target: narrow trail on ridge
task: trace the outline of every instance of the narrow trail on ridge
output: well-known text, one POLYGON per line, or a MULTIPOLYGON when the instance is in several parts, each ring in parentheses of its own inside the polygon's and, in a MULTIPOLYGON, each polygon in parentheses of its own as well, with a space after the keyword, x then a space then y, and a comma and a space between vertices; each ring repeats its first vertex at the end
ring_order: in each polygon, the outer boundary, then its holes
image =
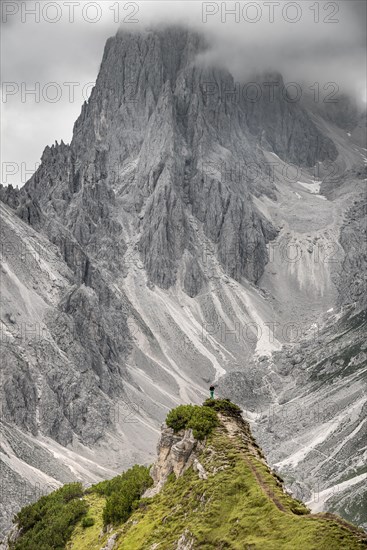
MULTIPOLYGON (((260 486, 266 497, 270 499, 273 503, 281 512, 286 513, 291 513, 286 508, 280 501, 269 487, 260 473, 255 466, 251 461, 247 455, 241 450, 241 454, 244 460, 251 471, 256 478, 260 486)), ((236 424, 236 422, 228 418, 221 415, 221 420, 225 427, 230 438, 235 441, 237 437, 243 437, 243 433, 236 424)), ((249 450, 251 453, 252 440, 249 434, 249 439, 244 441, 249 444, 249 450)), ((256 456, 256 452, 253 452, 254 456, 256 456)))
MULTIPOLYGON (((260 487, 264 494, 281 512, 292 515, 297 515, 291 510, 287 509, 278 498, 266 482, 264 478, 244 451, 238 447, 244 460, 251 471, 256 478, 260 487)), ((236 421, 223 415, 219 415, 222 423, 228 435, 232 441, 236 441, 236 438, 241 437, 244 442, 248 445, 248 455, 252 454, 255 458, 260 459, 259 451, 253 447, 254 440, 248 431, 248 437, 244 436, 244 431, 240 429, 236 421)), ((303 514, 311 520, 319 519, 332 520, 342 527, 354 533, 363 544, 367 546, 367 535, 364 531, 349 523, 339 516, 325 512, 315 513, 303 514)))

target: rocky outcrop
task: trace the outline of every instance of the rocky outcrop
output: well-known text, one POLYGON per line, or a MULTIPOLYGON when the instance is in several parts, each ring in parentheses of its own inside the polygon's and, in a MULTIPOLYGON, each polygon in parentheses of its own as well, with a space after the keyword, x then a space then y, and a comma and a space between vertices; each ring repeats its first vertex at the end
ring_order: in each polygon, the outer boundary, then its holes
POLYGON ((350 208, 346 214, 345 221, 341 230, 340 241, 345 253, 338 283, 339 288, 340 304, 344 305, 356 302, 361 307, 367 308, 367 226, 366 222, 367 216, 367 199, 364 192, 354 203, 350 208))
MULTIPOLYGON (((208 473, 199 460, 200 455, 205 447, 205 441, 198 441, 193 435, 192 429, 182 430, 176 433, 164 423, 161 427, 161 435, 157 447, 157 459, 150 470, 150 474, 155 484, 145 492, 143 498, 153 497, 160 492, 171 474, 174 474, 176 478, 182 476, 186 470, 192 467, 197 473, 198 477, 202 480, 208 479, 208 473)), ((252 435, 248 423, 244 421, 241 415, 230 417, 219 413, 220 422, 230 437, 236 437, 242 440, 251 454, 263 461, 264 457, 252 435)))
POLYGON ((298 84, 287 87, 279 73, 271 73, 255 78, 249 93, 243 97, 246 119, 250 130, 265 148, 272 151, 285 161, 300 166, 314 167, 317 161, 321 162, 325 160, 334 161, 338 155, 337 149, 331 139, 323 135, 314 123, 300 101, 303 93, 298 84))
POLYGON ((193 550, 195 541, 192 535, 189 530, 185 530, 185 531, 181 536, 177 542, 176 550, 193 550))
POLYGON ((20 193, 18 188, 15 188, 11 185, 5 186, 1 184, 0 185, 0 199, 3 203, 8 204, 11 208, 16 209, 19 204, 19 197, 20 193))
POLYGON ((152 467, 150 474, 154 481, 154 486, 145 492, 144 497, 151 497, 160 492, 168 478, 172 472, 177 477, 181 476, 186 470, 192 466, 198 471, 199 477, 205 479, 206 473, 204 469, 197 459, 197 454, 203 448, 203 444, 194 438, 191 429, 181 431, 175 434, 172 428, 163 425, 161 429, 161 436, 157 446, 157 460, 152 467))
POLYGON ((108 540, 106 545, 101 548, 101 550, 113 550, 113 549, 115 546, 118 536, 117 534, 113 534, 108 540))

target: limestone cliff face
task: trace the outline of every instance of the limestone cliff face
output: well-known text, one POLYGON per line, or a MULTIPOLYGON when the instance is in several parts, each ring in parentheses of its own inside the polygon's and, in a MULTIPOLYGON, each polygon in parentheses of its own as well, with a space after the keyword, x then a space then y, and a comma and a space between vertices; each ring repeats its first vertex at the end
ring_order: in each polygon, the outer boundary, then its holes
POLYGON ((256 89, 252 87, 252 98, 250 93, 244 96, 243 107, 250 131, 256 136, 266 149, 272 151, 285 161, 301 166, 314 167, 317 161, 321 162, 325 160, 334 161, 338 155, 336 147, 331 140, 320 132, 306 110, 301 105, 300 99, 304 94, 297 83, 290 85, 286 84, 279 73, 268 73, 255 78, 256 89), (254 100, 258 95, 260 99, 254 100))
POLYGON ((124 212, 131 214, 134 229, 139 236, 137 248, 151 281, 165 289, 175 284, 179 267, 186 252, 184 289, 191 296, 196 295, 207 280, 193 224, 197 224, 215 247, 215 254, 226 272, 237 280, 243 277, 255 282, 261 277, 267 258, 266 243, 277 235, 275 229, 254 206, 251 195, 262 193, 272 194, 273 190, 261 146, 272 151, 287 161, 307 166, 336 157, 336 150, 331 140, 321 134, 299 103, 291 103, 284 92, 284 84, 280 75, 265 76, 276 84, 274 97, 263 92, 259 101, 244 100, 241 95, 233 100, 224 91, 236 88, 233 76, 225 70, 202 66, 196 63, 197 55, 207 47, 200 36, 184 29, 172 28, 140 34, 121 32, 107 42, 96 86, 75 125, 72 145, 59 144, 45 150, 40 167, 25 187, 19 212, 22 217, 40 225, 56 240, 54 224, 50 228, 47 219, 58 220, 78 243, 94 254, 96 247, 108 263, 109 250, 116 250, 114 268, 122 270, 126 267, 126 247, 121 218, 124 212), (36 208, 38 203, 47 220, 42 222, 36 208))
POLYGON ((144 497, 150 497, 160 492, 171 473, 174 473, 176 477, 181 476, 186 470, 192 466, 197 470, 201 478, 206 478, 206 474, 204 469, 198 460, 196 455, 203 449, 204 444, 195 439, 191 429, 182 431, 176 434, 174 433, 173 429, 168 427, 164 424, 161 429, 161 436, 157 446, 157 460, 152 467, 150 472, 154 482, 154 486, 146 491, 144 497))
MULTIPOLYGON (((174 473, 176 478, 181 476, 188 468, 192 467, 197 472, 200 479, 207 479, 208 474, 199 460, 200 455, 206 445, 206 441, 200 441, 195 438, 191 429, 183 430, 176 433, 164 423, 161 427, 161 435, 157 447, 157 459, 151 469, 150 474, 154 481, 154 486, 145 492, 144 497, 151 497, 160 492, 167 480, 170 474, 174 473)), ((246 446, 248 452, 262 462, 266 463, 264 456, 253 437, 248 423, 244 420, 240 414, 231 417, 220 413, 218 415, 222 428, 232 438, 239 438, 246 446)))
POLYGON ((346 219, 341 231, 340 242, 345 252, 345 256, 340 276, 339 282, 338 280, 340 301, 342 305, 355 302, 361 307, 367 309, 367 295, 366 291, 367 287, 367 227, 366 223, 367 209, 367 202, 365 192, 357 199, 346 213, 346 219))

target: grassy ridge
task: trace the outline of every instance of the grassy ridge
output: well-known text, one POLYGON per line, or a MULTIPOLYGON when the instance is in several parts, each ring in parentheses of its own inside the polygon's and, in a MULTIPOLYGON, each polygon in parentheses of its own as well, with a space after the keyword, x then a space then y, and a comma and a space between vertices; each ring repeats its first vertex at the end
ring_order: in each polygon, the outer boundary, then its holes
POLYGON ((147 550, 157 543, 157 549, 174 550, 180 537, 186 532, 186 540, 192 540, 195 548, 210 550, 217 548, 243 550, 247 548, 266 550, 293 550, 297 548, 304 550, 355 550, 366 547, 347 529, 341 527, 337 522, 308 514, 307 507, 285 494, 265 464, 250 454, 245 455, 240 441, 229 439, 223 430, 217 428, 209 438, 205 449, 199 459, 208 473, 208 480, 201 480, 191 468, 180 478, 170 480, 161 493, 146 503, 142 509, 136 511, 127 523, 121 528, 119 538, 115 548, 119 550, 147 550), (251 461, 260 474, 268 490, 269 495, 261 488, 247 460, 251 461), (279 509, 273 500, 280 503, 285 511, 279 509))
POLYGON ((361 532, 334 516, 319 514, 311 515, 305 505, 284 492, 281 479, 270 470, 247 425, 241 418, 240 409, 227 400, 209 400, 202 406, 181 406, 168 413, 167 422, 176 432, 191 427, 199 439, 205 439, 205 443, 197 457, 206 472, 206 479, 200 479, 198 473, 191 468, 178 478, 171 474, 162 491, 152 498, 142 498, 145 489, 153 484, 146 467, 136 466, 119 476, 96 485, 84 492, 79 483, 66 486, 21 511, 15 520, 24 531, 14 546, 14 550, 45 550, 66 548, 70 550, 100 550, 112 535, 116 537, 114 550, 176 550, 179 541, 194 549, 273 550, 356 550, 367 547, 361 532))

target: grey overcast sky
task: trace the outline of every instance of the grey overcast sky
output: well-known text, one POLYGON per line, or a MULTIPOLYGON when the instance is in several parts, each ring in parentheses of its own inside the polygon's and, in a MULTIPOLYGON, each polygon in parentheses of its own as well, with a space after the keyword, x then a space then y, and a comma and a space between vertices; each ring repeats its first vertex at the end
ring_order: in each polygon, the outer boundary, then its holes
POLYGON ((170 23, 182 23, 205 33, 212 47, 207 55, 208 61, 227 66, 238 79, 269 69, 281 71, 285 80, 300 82, 304 88, 318 82, 321 89, 330 82, 335 82, 341 91, 353 94, 362 106, 366 106, 366 0, 345 0, 333 1, 300 0, 293 2, 282 0, 241 2, 163 1, 148 0, 143 2, 89 1, 3 1, 1 5, 1 47, 2 77, 1 100, 1 183, 22 186, 34 171, 44 148, 62 139, 67 143, 71 140, 73 125, 97 75, 106 39, 117 31, 120 26, 129 30, 170 23))

